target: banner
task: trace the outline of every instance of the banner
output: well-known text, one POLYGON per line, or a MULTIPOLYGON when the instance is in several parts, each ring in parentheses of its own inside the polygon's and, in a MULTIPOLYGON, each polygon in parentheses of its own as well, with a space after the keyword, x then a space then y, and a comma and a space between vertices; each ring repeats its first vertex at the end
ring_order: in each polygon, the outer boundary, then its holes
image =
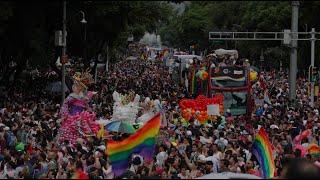
POLYGON ((229 66, 225 66, 227 67, 218 67, 213 71, 211 71, 211 82, 213 87, 240 87, 245 86, 247 85, 246 80, 247 79, 246 74, 246 69, 243 67, 229 66))

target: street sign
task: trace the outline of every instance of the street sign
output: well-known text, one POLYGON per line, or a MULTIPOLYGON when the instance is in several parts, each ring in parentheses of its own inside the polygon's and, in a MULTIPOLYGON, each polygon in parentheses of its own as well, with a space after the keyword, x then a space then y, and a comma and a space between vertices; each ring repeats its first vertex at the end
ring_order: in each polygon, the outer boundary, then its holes
POLYGON ((291 30, 290 29, 286 29, 284 30, 283 41, 284 46, 285 45, 289 45, 291 42, 291 30))
MULTIPOLYGON (((60 29, 59 31, 55 31, 55 46, 64 46, 63 39, 62 31, 60 29)), ((67 36, 67 31, 66 34, 65 36, 67 36)))

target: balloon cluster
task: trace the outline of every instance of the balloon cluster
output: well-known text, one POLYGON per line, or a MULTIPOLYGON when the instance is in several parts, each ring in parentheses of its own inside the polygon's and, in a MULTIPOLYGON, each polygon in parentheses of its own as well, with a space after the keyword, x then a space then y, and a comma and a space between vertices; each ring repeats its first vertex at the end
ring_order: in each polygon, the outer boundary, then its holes
POLYGON ((196 73, 196 77, 200 78, 202 80, 206 80, 207 79, 209 75, 207 71, 206 73, 206 71, 202 69, 203 70, 200 70, 196 73))
POLYGON ((207 98, 206 96, 200 95, 195 99, 184 99, 180 100, 179 105, 182 111, 181 110, 182 116, 183 118, 189 121, 190 120, 192 116, 194 116, 198 119, 201 124, 205 123, 208 119, 209 118, 207 112, 207 105, 214 104, 219 104, 220 110, 220 112, 223 112, 223 95, 217 95, 212 98, 207 98))
POLYGON ((91 125, 93 126, 90 126, 91 130, 95 133, 99 131, 99 125, 93 125, 96 118, 96 114, 94 112, 84 111, 76 115, 67 117, 72 121, 72 122, 81 120, 84 123, 88 123, 86 124, 91 125))
POLYGON ((308 129, 308 130, 303 131, 303 132, 295 137, 293 141, 295 145, 296 144, 300 144, 302 140, 307 138, 307 137, 311 135, 311 130, 308 129))
POLYGON ((304 131, 300 134, 295 137, 293 141, 294 145, 293 150, 299 149, 301 152, 301 157, 304 157, 308 152, 306 148, 301 145, 301 141, 304 139, 308 138, 311 134, 311 130, 308 129, 304 131))

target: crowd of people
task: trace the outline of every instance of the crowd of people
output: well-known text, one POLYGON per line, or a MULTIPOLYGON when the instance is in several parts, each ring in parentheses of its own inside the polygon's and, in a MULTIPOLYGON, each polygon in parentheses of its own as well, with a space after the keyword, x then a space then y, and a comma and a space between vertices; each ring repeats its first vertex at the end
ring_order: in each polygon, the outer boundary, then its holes
MULTIPOLYGON (((130 161, 130 169, 119 178, 147 178, 153 177, 167 179, 187 179, 200 177, 207 174, 228 172, 252 174, 260 176, 257 159, 251 154, 251 146, 258 129, 262 127, 268 132, 270 140, 275 147, 274 152, 277 176, 288 177, 289 171, 285 166, 297 158, 303 158, 303 164, 294 168, 299 169, 303 166, 310 175, 319 175, 319 169, 320 159, 309 155, 301 157, 301 151, 293 149, 294 145, 293 140, 302 130, 312 129, 312 134, 301 142, 306 147, 312 143, 320 145, 320 125, 318 104, 312 109, 309 103, 306 79, 300 77, 297 81, 297 94, 298 104, 289 106, 289 96, 288 75, 283 72, 262 72, 261 75, 264 79, 264 86, 260 81, 252 87, 252 93, 257 101, 256 106, 251 118, 244 116, 235 117, 228 113, 201 125, 194 116, 188 122, 182 118, 178 104, 179 100, 190 95, 183 85, 176 84, 164 63, 156 61, 122 60, 112 65, 110 71, 99 74, 98 82, 88 88, 99 93, 91 101, 92 110, 97 113, 97 118, 111 119, 112 115, 113 98, 112 94, 115 90, 120 93, 127 94, 132 91, 141 96, 142 100, 148 97, 161 100, 165 114, 166 121, 161 126, 154 155, 154 163, 144 161, 141 156, 135 155, 130 161)), ((56 139, 62 119, 59 115, 61 98, 59 94, 53 94, 44 90, 47 76, 45 70, 40 72, 36 78, 28 78, 24 80, 16 81, 0 90, 0 178, 21 178, 62 179, 71 178, 78 169, 83 170, 91 179, 105 179, 115 178, 112 172, 112 166, 105 151, 107 145, 104 140, 94 136, 88 137, 86 140, 79 138, 75 147, 67 143, 58 144, 56 139)))

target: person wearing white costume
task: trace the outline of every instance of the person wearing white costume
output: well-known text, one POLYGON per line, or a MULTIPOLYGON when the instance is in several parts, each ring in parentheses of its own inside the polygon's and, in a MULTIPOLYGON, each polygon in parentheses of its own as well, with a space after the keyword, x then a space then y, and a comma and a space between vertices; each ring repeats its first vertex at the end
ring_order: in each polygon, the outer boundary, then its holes
POLYGON ((117 92, 115 91, 113 94, 114 103, 113 110, 113 115, 111 119, 111 121, 116 120, 125 121, 132 124, 134 123, 137 115, 139 111, 139 104, 140 96, 136 94, 134 97, 133 101, 132 102, 133 94, 134 93, 132 93, 127 96, 123 96, 117 92))
POLYGON ((158 99, 151 101, 149 97, 147 97, 144 102, 143 104, 144 108, 144 112, 142 116, 141 116, 137 119, 137 123, 145 123, 153 117, 156 113, 160 112, 161 108, 161 104, 159 100, 158 99))

